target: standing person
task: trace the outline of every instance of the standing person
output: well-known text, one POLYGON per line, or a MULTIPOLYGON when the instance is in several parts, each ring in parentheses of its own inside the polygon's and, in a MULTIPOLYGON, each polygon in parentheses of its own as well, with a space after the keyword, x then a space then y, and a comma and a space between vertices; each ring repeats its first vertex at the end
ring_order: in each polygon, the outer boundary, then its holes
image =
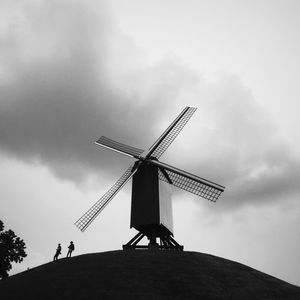
POLYGON ((75 248, 73 242, 74 241, 71 241, 69 246, 68 247, 69 251, 68 249, 67 257, 71 257, 71 255, 75 248))
POLYGON ((61 253, 61 244, 59 243, 57 247, 56 252, 54 256, 53 261, 57 261, 58 259, 58 257, 61 253))

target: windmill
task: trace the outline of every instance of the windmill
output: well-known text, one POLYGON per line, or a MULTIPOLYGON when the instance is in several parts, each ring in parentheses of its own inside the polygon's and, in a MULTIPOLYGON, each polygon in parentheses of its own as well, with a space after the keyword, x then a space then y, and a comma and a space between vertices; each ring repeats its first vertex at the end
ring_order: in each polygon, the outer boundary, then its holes
POLYGON ((189 173, 164 163, 158 160, 174 140, 196 110, 196 108, 190 107, 186 107, 147 151, 123 144, 103 136, 96 141, 96 144, 136 159, 135 163, 131 165, 113 186, 80 218, 74 223, 81 231, 85 230, 120 190, 129 180, 132 176, 131 219, 130 227, 135 229, 139 232, 125 245, 123 245, 123 249, 152 248, 171 249, 183 250, 183 246, 179 245, 173 237, 173 229, 172 208, 170 186, 175 186, 211 201, 216 202, 221 193, 224 191, 225 187, 205 179, 189 173), (146 236, 149 241, 149 245, 137 245, 146 236), (160 245, 157 244, 157 238, 160 239, 160 245))

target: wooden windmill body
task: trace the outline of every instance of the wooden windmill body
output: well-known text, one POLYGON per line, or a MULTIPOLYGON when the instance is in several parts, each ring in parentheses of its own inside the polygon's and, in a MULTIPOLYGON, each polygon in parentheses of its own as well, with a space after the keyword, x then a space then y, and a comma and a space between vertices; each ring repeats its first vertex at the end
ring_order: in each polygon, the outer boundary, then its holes
POLYGON ((160 180, 159 179, 159 170, 157 166, 144 164, 140 166, 139 170, 133 175, 132 186, 131 218, 131 225, 129 226, 149 236, 155 232, 156 236, 173 235, 173 224, 172 211, 171 192, 169 184, 160 180))
POLYGON ((158 159, 165 151, 177 136, 188 121, 197 108, 186 107, 157 140, 146 153, 140 149, 123 144, 103 136, 95 143, 102 146, 136 159, 136 162, 128 168, 118 181, 113 185, 109 191, 105 194, 80 218, 74 224, 83 232, 132 176, 131 222, 129 227, 134 228, 139 232, 122 248, 127 249, 148 248, 169 249, 175 249, 182 250, 183 246, 179 245, 174 239, 171 194, 170 188, 173 186, 180 188, 212 201, 216 201, 225 188, 220 185, 161 162, 158 159), (149 241, 149 245, 138 245, 145 235, 149 241), (160 240, 160 245, 155 241, 158 237, 160 240))

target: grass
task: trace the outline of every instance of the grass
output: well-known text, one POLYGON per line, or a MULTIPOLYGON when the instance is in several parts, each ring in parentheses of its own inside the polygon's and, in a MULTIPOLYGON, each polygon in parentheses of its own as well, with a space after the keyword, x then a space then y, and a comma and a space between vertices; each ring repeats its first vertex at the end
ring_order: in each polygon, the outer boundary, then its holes
POLYGON ((64 259, 46 264, 13 276, 5 280, 0 281, 0 291, 1 299, 62 299, 66 300, 87 299, 212 299, 273 299, 300 299, 300 288, 241 264, 211 255, 194 252, 190 252, 134 250, 115 251, 82 255, 68 259, 64 259))

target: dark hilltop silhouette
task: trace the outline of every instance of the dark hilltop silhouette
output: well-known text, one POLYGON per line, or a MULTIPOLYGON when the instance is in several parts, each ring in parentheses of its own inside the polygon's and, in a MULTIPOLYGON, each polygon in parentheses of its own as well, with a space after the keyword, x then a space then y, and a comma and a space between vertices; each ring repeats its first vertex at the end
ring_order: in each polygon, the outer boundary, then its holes
POLYGON ((38 300, 57 299, 71 300, 115 299, 228 299, 247 300, 264 299, 277 300, 300 299, 300 288, 241 264, 215 256, 195 252, 173 251, 128 250, 123 251, 115 251, 82 255, 45 264, 10 277, 5 280, 0 281, 0 291, 1 299, 23 299, 38 300))
MULTIPOLYGON (((127 299, 160 299, 219 300, 223 299, 238 300, 277 300, 300 299, 300 288, 241 264, 215 256, 194 252, 184 252, 183 247, 173 239, 171 200, 169 185, 173 185, 208 200, 215 202, 224 190, 223 186, 161 162, 159 158, 171 144, 196 110, 196 108, 186 107, 147 151, 126 145, 102 136, 96 143, 101 146, 120 152, 137 160, 120 178, 75 224, 82 232, 86 229, 132 176, 131 226, 139 232, 136 236, 123 246, 124 251, 116 251, 88 254, 56 260, 0 281, 0 299, 60 300, 127 299), (137 245, 145 235, 149 241, 149 245, 137 245)), ((71 241, 67 257, 70 256, 75 247, 71 241)), ((61 252, 58 246, 57 253, 61 252)))

